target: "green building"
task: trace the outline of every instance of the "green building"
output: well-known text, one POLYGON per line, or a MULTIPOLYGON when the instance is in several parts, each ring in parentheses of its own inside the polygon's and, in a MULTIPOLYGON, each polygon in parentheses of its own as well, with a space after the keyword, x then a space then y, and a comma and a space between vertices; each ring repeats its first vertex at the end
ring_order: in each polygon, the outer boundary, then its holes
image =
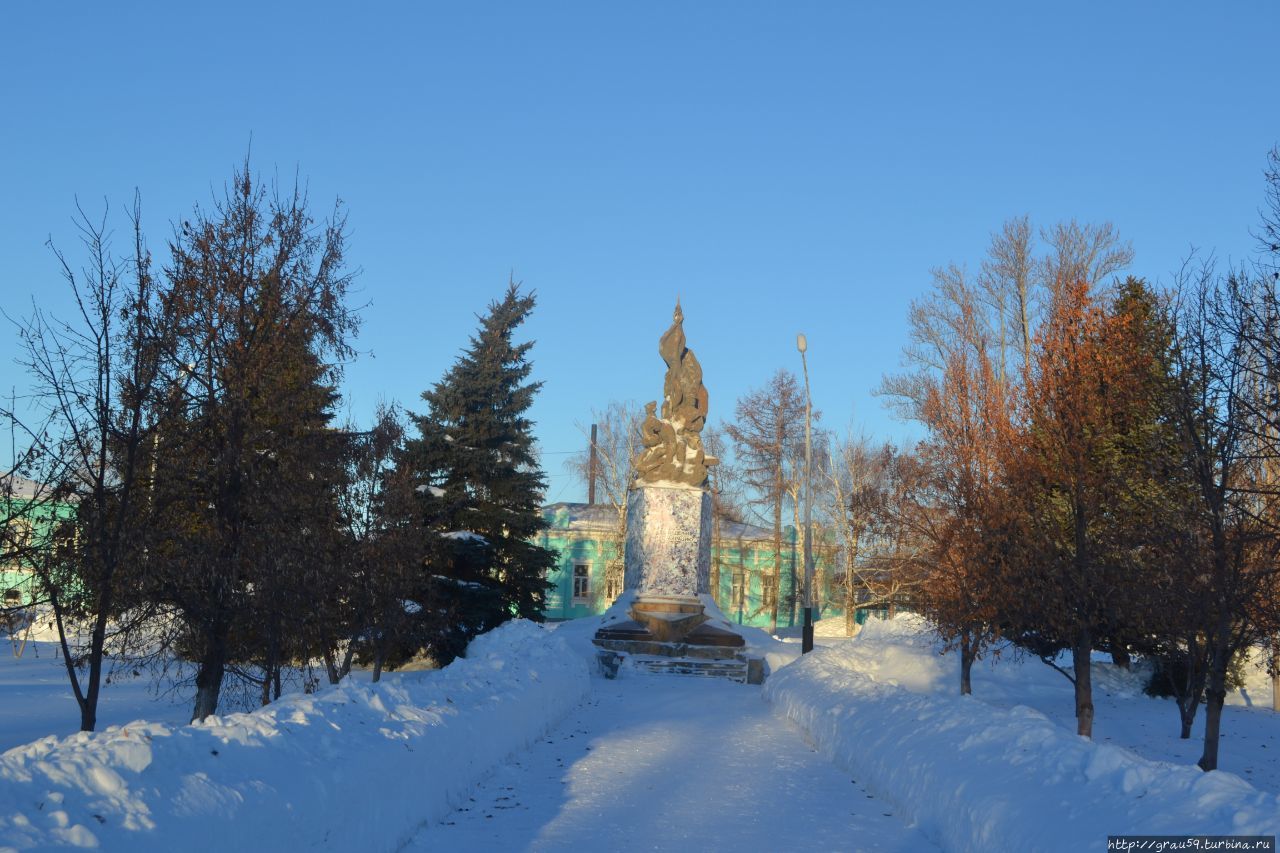
POLYGON ((74 506, 49 501, 38 484, 20 477, 0 478, 0 611, 24 607, 36 601, 39 594, 32 561, 44 553, 60 532, 60 522, 74 518, 74 506))
MULTIPOLYGON (((538 543, 559 553, 560 559, 548 579, 555 585, 548 593, 544 614, 550 621, 577 618, 603 612, 623 590, 623 519, 612 505, 561 502, 544 507, 543 514, 549 525, 538 543)), ((713 596, 723 612, 736 623, 764 627, 770 626, 774 572, 780 575, 779 627, 789 627, 803 622, 803 552, 796 547, 796 529, 791 526, 784 527, 780 564, 775 566, 772 530, 757 526, 722 520, 713 525, 711 560, 711 584, 713 596)), ((815 547, 815 619, 843 615, 838 590, 833 590, 830 549, 815 547)))

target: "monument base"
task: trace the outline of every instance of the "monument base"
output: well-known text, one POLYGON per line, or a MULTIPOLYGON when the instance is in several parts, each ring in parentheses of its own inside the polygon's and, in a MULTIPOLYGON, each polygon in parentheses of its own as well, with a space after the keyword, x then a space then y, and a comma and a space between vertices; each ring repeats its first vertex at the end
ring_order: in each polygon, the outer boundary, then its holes
POLYGON ((693 597, 709 591, 712 501, 709 490, 676 485, 640 484, 628 491, 624 559, 624 589, 647 595, 693 597))
POLYGON ((764 678, 763 660, 748 654, 744 637, 726 627, 727 621, 720 619, 721 625, 713 624, 703 601, 699 597, 642 594, 635 596, 626 612, 627 619, 615 621, 597 630, 592 642, 601 649, 599 659, 606 677, 614 678, 623 662, 640 671, 721 677, 751 684, 761 684, 764 678))

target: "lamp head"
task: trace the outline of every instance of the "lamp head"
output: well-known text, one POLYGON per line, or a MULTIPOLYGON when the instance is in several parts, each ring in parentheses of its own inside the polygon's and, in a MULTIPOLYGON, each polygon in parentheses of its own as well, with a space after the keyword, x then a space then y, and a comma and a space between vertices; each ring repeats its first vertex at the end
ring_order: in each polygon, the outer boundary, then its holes
POLYGON ((798 351, 803 354, 807 351, 807 341, 806 337, 803 333, 799 333, 796 339, 798 351))

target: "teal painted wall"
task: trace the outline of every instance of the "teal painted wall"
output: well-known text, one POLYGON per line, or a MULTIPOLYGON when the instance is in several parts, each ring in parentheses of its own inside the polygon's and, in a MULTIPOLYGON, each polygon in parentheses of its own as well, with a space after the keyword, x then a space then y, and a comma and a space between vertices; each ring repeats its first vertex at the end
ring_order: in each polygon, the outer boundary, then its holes
POLYGON ((39 550, 50 547, 57 522, 74 518, 74 507, 66 504, 41 503, 32 507, 30 501, 15 496, 12 500, 0 498, 0 519, 5 519, 3 534, 0 538, 0 607, 27 606, 39 596, 29 554, 15 549, 14 541, 24 541, 32 548, 39 550))
MULTIPOLYGON (((560 553, 559 562, 547 578, 553 583, 543 615, 552 620, 574 619, 603 612, 612 602, 607 586, 611 572, 616 576, 616 590, 621 591, 622 557, 620 544, 611 536, 612 508, 557 504, 543 509, 550 527, 541 535, 539 544, 560 553), (575 565, 588 565, 588 596, 575 598, 573 575, 575 565), (594 514, 597 523, 582 523, 582 514, 594 514)), ((772 534, 760 528, 748 528, 751 534, 712 542, 712 594, 726 616, 736 623, 768 628, 771 623, 771 613, 764 595, 765 580, 774 570, 772 534), (740 601, 735 601, 733 591, 735 574, 743 578, 745 589, 740 601)), ((780 570, 781 574, 778 625, 785 628, 803 622, 802 602, 798 601, 793 611, 786 602, 792 591, 792 577, 796 578, 795 596, 801 595, 803 566, 798 564, 794 527, 784 527, 780 570)), ((815 547, 815 566, 817 619, 844 614, 829 586, 832 573, 823 548, 815 547)))

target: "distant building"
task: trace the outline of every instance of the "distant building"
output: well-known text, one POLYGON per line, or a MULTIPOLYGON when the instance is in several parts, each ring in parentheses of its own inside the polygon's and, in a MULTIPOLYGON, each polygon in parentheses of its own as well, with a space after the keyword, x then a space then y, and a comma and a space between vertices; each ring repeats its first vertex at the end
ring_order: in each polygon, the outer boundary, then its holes
MULTIPOLYGON (((548 595, 544 614, 550 621, 577 618, 603 612, 623 590, 623 527, 617 512, 611 505, 560 502, 542 508, 549 527, 541 536, 538 544, 558 552, 561 557, 548 579, 555 585, 548 595)), ((772 530, 757 526, 722 520, 712 527, 711 584, 714 599, 728 618, 739 624, 769 627, 772 604, 772 576, 781 573, 778 626, 787 627, 803 623, 803 558, 796 546, 796 528, 784 527, 780 565, 774 566, 772 530)), ((833 590, 830 551, 815 546, 815 618, 843 615, 839 590, 833 590)))
MULTIPOLYGON (((74 507, 68 504, 51 502, 42 493, 42 488, 36 483, 17 476, 10 478, 0 478, 0 612, 29 605, 37 600, 39 592, 33 568, 35 560, 42 558, 63 530, 62 522, 74 518, 74 507)), ((68 524, 65 529, 71 531, 72 527, 68 524)))

